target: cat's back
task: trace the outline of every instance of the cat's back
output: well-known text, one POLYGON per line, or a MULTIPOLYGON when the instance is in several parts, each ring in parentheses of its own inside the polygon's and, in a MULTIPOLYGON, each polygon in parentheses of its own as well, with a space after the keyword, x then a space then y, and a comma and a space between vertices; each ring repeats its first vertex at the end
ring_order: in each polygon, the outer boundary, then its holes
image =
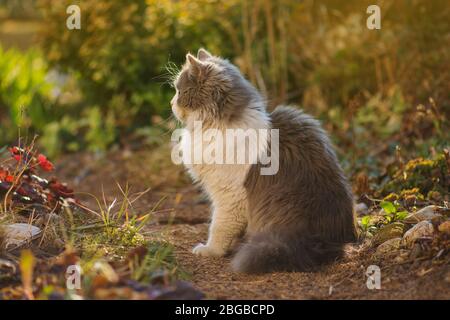
MULTIPOLYGON (((271 188, 278 187, 293 189, 310 190, 308 196, 319 191, 329 191, 334 188, 348 188, 348 184, 339 163, 330 140, 324 129, 322 129, 320 122, 301 110, 287 106, 279 106, 270 114, 272 130, 278 130, 278 140, 270 141, 269 146, 272 151, 278 149, 279 171, 274 175, 264 176, 260 174, 261 164, 253 165, 248 174, 246 184, 247 188, 253 189, 258 185, 262 185, 265 190, 267 186, 271 188), (278 143, 275 149, 274 143, 278 143)), ((250 190, 250 194, 256 194, 250 190)))
POLYGON ((299 109, 289 106, 278 106, 270 115, 273 129, 279 129, 280 137, 284 141, 289 141, 290 137, 296 140, 294 145, 298 145, 300 138, 302 142, 313 142, 320 138, 322 143, 329 144, 329 140, 319 121, 315 119, 310 115, 299 109))
POLYGON ((318 120, 301 110, 290 106, 279 106, 270 115, 273 129, 279 129, 279 138, 280 156, 287 162, 293 161, 296 163, 300 162, 304 168, 308 165, 308 170, 319 171, 326 169, 335 172, 340 170, 332 144, 327 134, 318 120))
POLYGON ((259 165, 253 166, 250 170, 245 184, 247 191, 250 210, 253 216, 254 228, 259 229, 274 223, 288 225, 307 225, 309 230, 322 233, 323 221, 330 219, 330 224, 342 224, 331 230, 326 230, 331 239, 353 238, 352 209, 352 199, 350 187, 336 156, 331 142, 319 121, 301 110, 291 107, 279 106, 271 114, 272 129, 279 129, 279 171, 274 176, 263 176, 259 174, 259 165), (299 219, 302 215, 307 220, 299 219), (319 225, 314 221, 322 221, 319 225))

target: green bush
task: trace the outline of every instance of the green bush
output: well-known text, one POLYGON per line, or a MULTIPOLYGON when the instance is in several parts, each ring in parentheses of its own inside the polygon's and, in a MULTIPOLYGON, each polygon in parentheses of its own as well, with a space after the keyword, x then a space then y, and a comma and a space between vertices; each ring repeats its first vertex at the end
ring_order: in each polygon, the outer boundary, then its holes
MULTIPOLYGON (((154 135, 147 141, 156 141, 158 130, 149 130, 155 119, 168 117, 170 113, 169 102, 174 90, 168 85, 174 72, 173 65, 182 65, 187 51, 194 51, 203 46, 212 52, 230 58, 267 97, 271 108, 280 103, 295 103, 322 119, 340 147, 341 155, 364 157, 384 143, 389 146, 400 143, 410 145, 414 151, 420 143, 428 151, 429 144, 421 143, 426 139, 436 145, 445 140, 450 104, 448 93, 450 54, 445 45, 450 29, 447 19, 449 9, 443 1, 400 0, 382 2, 382 30, 366 29, 366 9, 370 0, 279 1, 273 0, 196 0, 144 0, 122 1, 96 0, 38 0, 43 23, 43 52, 51 68, 76 80, 76 85, 66 90, 82 93, 80 97, 68 102, 61 99, 31 110, 43 109, 44 119, 34 116, 32 126, 43 136, 42 141, 52 155, 64 150, 74 151, 79 149, 104 150, 115 142, 126 143, 128 138, 138 135, 154 135), (81 9, 81 30, 69 30, 66 26, 66 7, 77 3, 81 9), (399 141, 400 132, 407 138, 399 141), (419 104, 424 112, 416 110, 419 104)), ((2 123, 11 122, 2 115, 2 123)))
POLYGON ((53 85, 47 77, 48 73, 48 67, 46 62, 38 51, 34 50, 24 53, 12 49, 5 51, 0 45, 0 144, 10 142, 17 137, 18 131, 18 127, 22 129, 21 135, 26 135, 29 128, 32 131, 44 129, 48 122, 51 122, 56 116, 52 109, 53 101, 52 93, 53 85))
POLYGON ((103 118, 99 108, 95 106, 80 108, 73 96, 68 103, 64 102, 65 96, 73 93, 77 88, 66 84, 63 76, 49 70, 48 64, 40 51, 34 49, 23 53, 14 49, 4 50, 0 47, 0 145, 13 143, 19 136, 24 139, 23 143, 30 143, 36 134, 40 136, 39 142, 50 156, 56 156, 62 151, 76 151, 82 149, 88 149, 92 151, 104 150, 115 140, 115 121, 110 117, 103 118))
POLYGON ((95 0, 79 1, 82 14, 81 19, 81 30, 68 30, 65 23, 67 16, 65 9, 69 4, 76 4, 77 1, 44 0, 40 3, 47 26, 44 32, 44 48, 49 62, 64 72, 73 72, 79 75, 77 80, 84 95, 86 105, 97 105, 101 118, 114 119, 118 134, 123 135, 132 131, 136 128, 150 125, 152 116, 156 114, 166 116, 170 114, 169 102, 174 91, 167 85, 172 75, 165 68, 169 61, 182 63, 188 50, 196 50, 202 45, 226 54, 231 54, 230 50, 216 50, 226 48, 220 27, 215 24, 216 14, 228 10, 229 5, 221 5, 219 1, 152 1, 148 0, 124 1, 95 0), (219 12, 211 10, 220 8, 219 12))
POLYGON ((10 18, 16 18, 20 19, 35 18, 38 13, 36 12, 35 7, 37 0, 2 0, 0 3, 0 19, 2 16, 2 14, 10 18))

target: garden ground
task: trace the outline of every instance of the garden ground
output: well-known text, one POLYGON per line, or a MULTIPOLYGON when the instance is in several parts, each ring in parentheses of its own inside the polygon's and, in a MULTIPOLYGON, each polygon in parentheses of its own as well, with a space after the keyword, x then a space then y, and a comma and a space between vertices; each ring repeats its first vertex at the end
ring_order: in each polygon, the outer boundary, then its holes
POLYGON ((409 255, 403 259, 392 257, 374 258, 375 249, 368 240, 349 246, 346 258, 314 273, 274 273, 263 275, 247 275, 234 273, 229 269, 230 258, 207 258, 194 256, 191 251, 194 245, 206 240, 209 216, 208 204, 196 187, 192 185, 181 167, 172 165, 168 147, 162 147, 152 151, 134 151, 130 150, 110 152, 107 157, 96 160, 91 154, 81 154, 63 158, 57 165, 59 176, 81 191, 99 195, 101 185, 108 202, 119 196, 116 183, 129 183, 134 192, 151 188, 139 201, 134 204, 136 210, 146 210, 162 198, 166 199, 155 215, 155 219, 146 226, 145 235, 150 238, 163 239, 173 244, 180 268, 190 274, 189 279, 195 287, 204 292, 207 298, 232 299, 450 299, 450 274, 447 237, 444 243, 439 244, 444 250, 419 256, 409 255), (374 264, 379 265, 381 269, 381 290, 369 290, 366 285, 367 277, 365 273, 368 266, 374 264))

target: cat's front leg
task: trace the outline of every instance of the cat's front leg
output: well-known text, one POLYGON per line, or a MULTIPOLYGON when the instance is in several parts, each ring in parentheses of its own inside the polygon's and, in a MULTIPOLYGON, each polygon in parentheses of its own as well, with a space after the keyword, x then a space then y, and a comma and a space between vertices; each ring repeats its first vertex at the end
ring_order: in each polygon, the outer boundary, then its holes
POLYGON ((237 238, 240 237, 245 230, 247 223, 247 219, 245 213, 245 207, 240 204, 236 204, 236 206, 228 206, 225 208, 216 208, 213 213, 211 224, 209 230, 208 240, 206 244, 198 244, 193 250, 194 254, 202 256, 209 256, 220 257, 226 255, 229 251, 232 245, 237 238))

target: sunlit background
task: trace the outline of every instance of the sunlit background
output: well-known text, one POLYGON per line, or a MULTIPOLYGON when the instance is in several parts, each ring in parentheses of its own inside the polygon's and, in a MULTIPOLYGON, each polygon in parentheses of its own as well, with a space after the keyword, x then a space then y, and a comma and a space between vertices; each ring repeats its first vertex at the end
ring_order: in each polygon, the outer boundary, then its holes
POLYGON ((449 86, 450 82, 450 8, 447 1, 404 0, 394 1, 329 0, 325 1, 263 0, 192 1, 156 0, 117 1, 103 0, 66 1, 55 0, 0 0, 0 146, 15 142, 19 135, 30 139, 37 133, 39 145, 54 159, 65 153, 83 151, 103 152, 114 146, 122 148, 142 148, 165 142, 174 123, 170 118, 171 78, 184 59, 186 53, 204 47, 213 53, 229 58, 267 98, 271 108, 281 103, 294 103, 320 118, 336 143, 339 155, 347 170, 352 174, 363 168, 369 174, 380 174, 379 164, 400 149, 409 154, 427 156, 448 144, 448 117, 450 110, 449 86), (81 9, 81 30, 69 30, 66 26, 66 7, 77 3, 81 9), (381 7, 381 30, 369 30, 366 26, 367 8, 372 3, 381 7))
MULTIPOLYGON (((249 299, 449 299, 450 179, 450 8, 448 0, 253 0, 0 0, 0 299, 249 299), (171 83, 189 51, 195 53, 201 47, 233 61, 267 99, 269 110, 280 104, 294 104, 320 119, 336 146, 338 157, 352 185, 359 242, 349 245, 344 259, 316 272, 276 273, 254 276, 236 275, 223 259, 199 259, 190 254, 193 245, 206 239, 211 205, 182 168, 171 162, 170 134, 179 125, 171 114, 170 101, 174 93, 171 83), (67 7, 76 3, 81 9, 81 30, 69 30, 67 7), (378 5, 381 11, 381 30, 367 28, 368 5, 378 5), (82 282, 76 291, 68 285, 69 267, 81 266, 75 275, 82 282), (373 266, 381 272, 381 291, 369 286, 373 266)), ((325 206, 335 194, 325 191, 319 196, 325 206)))

